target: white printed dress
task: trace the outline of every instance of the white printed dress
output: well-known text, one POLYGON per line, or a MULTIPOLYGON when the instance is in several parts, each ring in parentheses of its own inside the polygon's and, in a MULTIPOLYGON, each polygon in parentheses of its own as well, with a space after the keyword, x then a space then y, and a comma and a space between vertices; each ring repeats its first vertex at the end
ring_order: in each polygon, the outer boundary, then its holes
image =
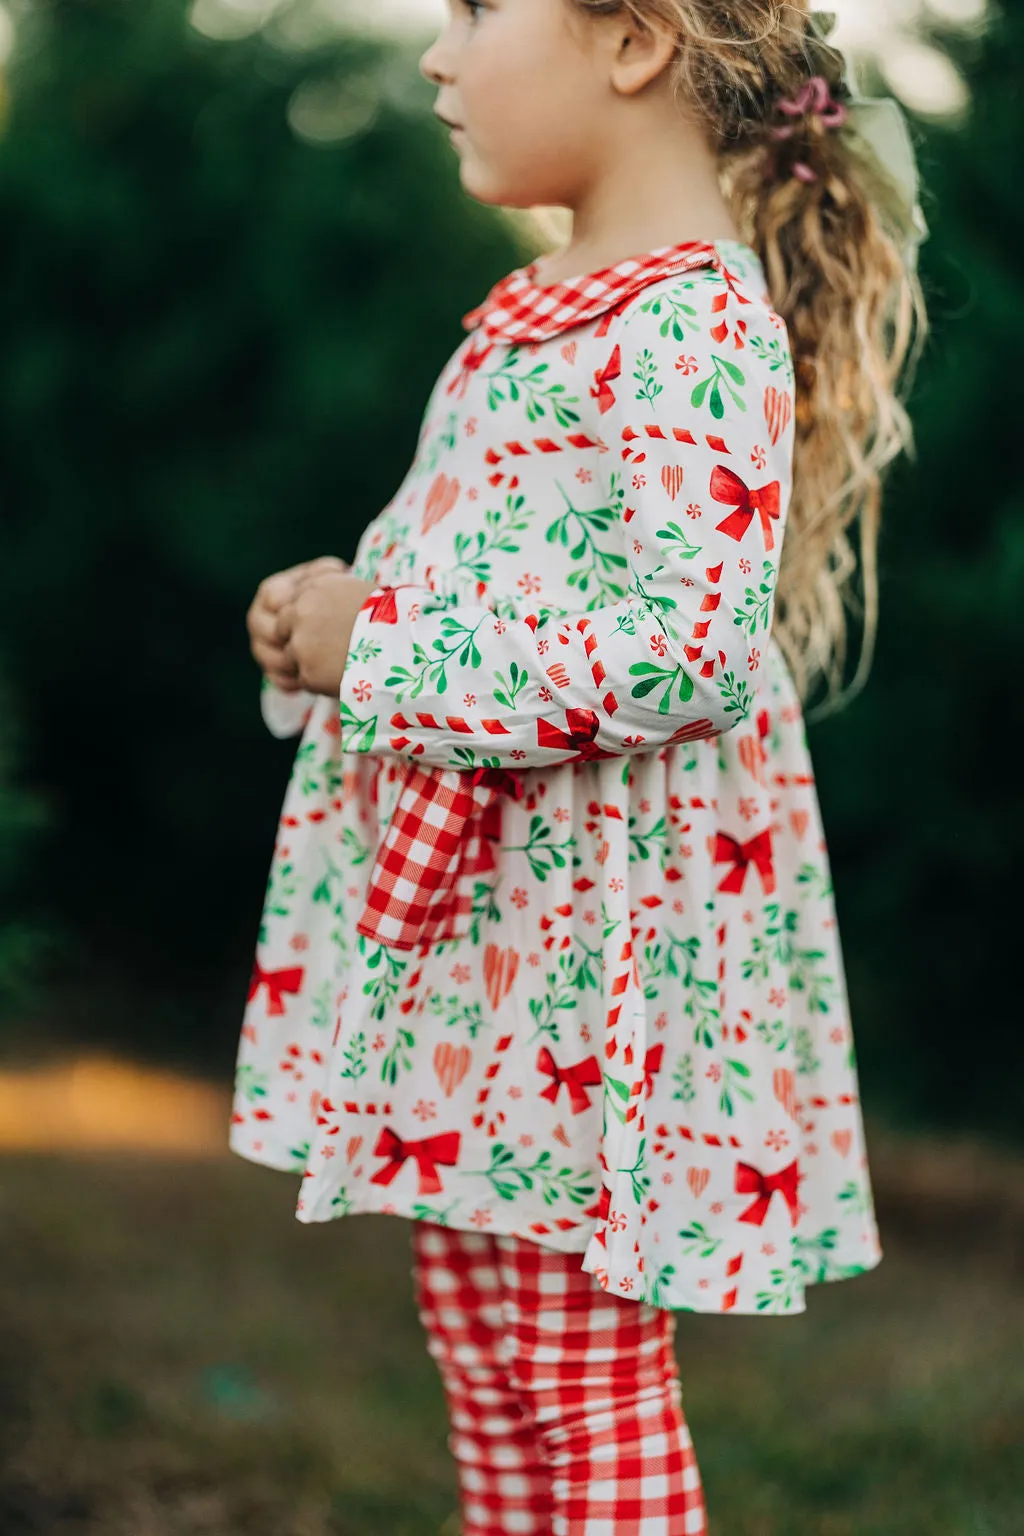
POLYGON ((239 1051, 231 1146, 240 1155, 303 1176, 296 1215, 307 1223, 372 1211, 523 1238, 573 1253, 607 1290, 669 1309, 756 1314, 802 1313, 807 1285, 857 1275, 880 1262, 831 878, 799 699, 770 625, 792 480, 792 355, 756 253, 737 241, 663 247, 568 284, 541 286, 534 262, 506 276, 463 321, 468 332, 431 391, 413 461, 392 501, 362 534, 352 570, 375 586, 356 623, 339 699, 262 688, 263 719, 276 735, 302 734, 276 840, 239 1051), (465 934, 403 950, 359 933, 374 861, 410 764, 439 769, 504 768, 522 776, 523 796, 504 798, 492 869, 475 878, 465 934))

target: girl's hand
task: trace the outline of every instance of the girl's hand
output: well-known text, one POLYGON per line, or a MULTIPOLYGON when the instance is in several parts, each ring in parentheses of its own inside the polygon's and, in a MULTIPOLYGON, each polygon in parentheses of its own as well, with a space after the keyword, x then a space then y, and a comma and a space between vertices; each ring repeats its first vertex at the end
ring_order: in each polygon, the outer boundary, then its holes
POLYGON ((314 693, 338 696, 346 664, 352 630, 359 612, 375 586, 347 573, 329 569, 308 572, 292 595, 282 605, 277 615, 277 641, 282 647, 283 670, 302 688, 314 693))
POLYGON ((285 656, 283 643, 279 635, 279 617, 282 606, 294 597, 302 583, 311 576, 326 571, 346 572, 350 567, 338 557, 326 556, 315 560, 304 562, 267 577, 261 582, 247 615, 247 625, 253 657, 267 678, 284 692, 298 692, 301 685, 297 680, 296 670, 285 656))

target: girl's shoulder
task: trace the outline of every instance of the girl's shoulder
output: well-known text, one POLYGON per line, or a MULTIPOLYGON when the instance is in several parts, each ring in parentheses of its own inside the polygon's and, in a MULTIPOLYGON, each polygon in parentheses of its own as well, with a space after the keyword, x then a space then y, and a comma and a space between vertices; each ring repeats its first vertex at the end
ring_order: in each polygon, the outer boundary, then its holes
MULTIPOLYGON (((549 341, 563 345, 567 331, 585 345, 589 337, 601 343, 613 324, 647 312, 662 293, 691 294, 708 308, 718 295, 735 295, 736 302, 754 307, 768 302, 763 268, 755 251, 737 240, 689 241, 630 257, 617 265, 558 283, 538 283, 538 262, 516 269, 492 287, 482 304, 463 316, 463 326, 473 333, 472 351, 489 344, 540 346, 549 341)), ((671 326, 664 331, 663 340, 680 339, 671 326)))
MULTIPOLYGON (((774 310, 763 266, 755 251, 738 240, 715 242, 713 258, 692 271, 657 275, 631 293, 614 311, 614 319, 624 325, 635 323, 638 317, 655 313, 663 318, 675 307, 680 314, 712 318, 713 325, 721 322, 715 318, 732 308, 742 311, 748 324, 774 319, 783 323, 774 310)), ((661 326, 665 342, 681 341, 679 328, 669 320, 661 326)))
POLYGON ((715 244, 716 259, 690 272, 661 275, 631 294, 587 334, 598 345, 618 344, 632 356, 649 352, 658 362, 671 358, 674 368, 684 374, 696 367, 694 354, 714 356, 725 373, 737 373, 741 364, 756 373, 785 374, 789 383, 792 372, 791 348, 786 320, 774 308, 762 263, 753 249, 738 241, 720 241, 715 244))

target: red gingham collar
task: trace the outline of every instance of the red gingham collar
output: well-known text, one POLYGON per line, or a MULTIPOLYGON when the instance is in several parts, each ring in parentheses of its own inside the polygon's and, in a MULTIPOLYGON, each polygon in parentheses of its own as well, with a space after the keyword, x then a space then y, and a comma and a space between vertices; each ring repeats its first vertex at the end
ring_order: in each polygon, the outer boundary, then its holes
POLYGON ((630 257, 613 266, 573 278, 566 283, 542 286, 535 281, 537 262, 515 269, 494 285, 482 303, 462 317, 463 328, 470 331, 479 326, 488 340, 500 342, 538 342, 589 321, 624 303, 642 288, 662 278, 712 266, 724 271, 724 260, 712 242, 689 241, 630 257))

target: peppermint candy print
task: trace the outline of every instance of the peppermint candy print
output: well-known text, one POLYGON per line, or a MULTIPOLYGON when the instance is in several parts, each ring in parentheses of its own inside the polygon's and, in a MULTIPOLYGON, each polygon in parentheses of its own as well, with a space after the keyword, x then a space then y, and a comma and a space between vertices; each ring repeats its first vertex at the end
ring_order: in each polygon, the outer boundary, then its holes
POLYGON ((523 1238, 574 1253, 605 1289, 668 1309, 783 1315, 803 1312, 807 1286, 860 1274, 880 1262, 844 973, 827 855, 800 704, 771 627, 793 470, 792 366, 785 326, 771 306, 760 261, 746 245, 721 241, 649 252, 569 291, 534 286, 529 267, 509 275, 465 321, 470 332, 442 371, 425 410, 414 461, 392 501, 363 533, 352 569, 376 587, 357 620, 339 700, 262 688, 263 719, 277 736, 300 735, 274 850, 240 1041, 231 1145, 242 1156, 302 1175, 297 1217, 317 1222, 368 1210, 523 1238), (525 793, 503 798, 494 858, 470 882, 465 934, 400 950, 360 934, 371 872, 410 766, 515 771, 525 793))

